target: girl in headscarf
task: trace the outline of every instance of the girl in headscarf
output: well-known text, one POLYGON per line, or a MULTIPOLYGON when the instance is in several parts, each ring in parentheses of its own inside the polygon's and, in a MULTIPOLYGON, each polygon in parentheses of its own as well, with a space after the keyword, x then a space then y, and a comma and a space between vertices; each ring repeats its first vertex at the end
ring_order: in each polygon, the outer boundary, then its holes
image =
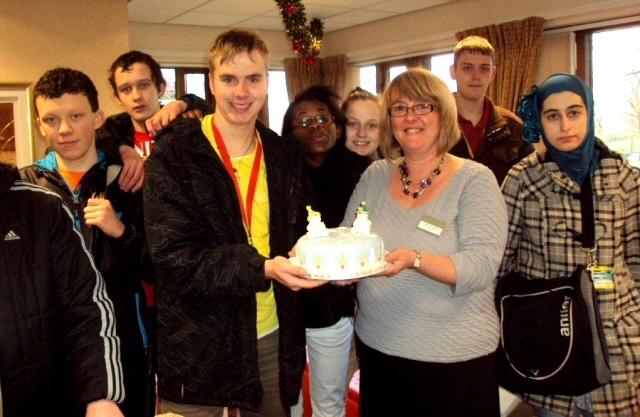
POLYGON ((587 254, 581 250, 581 234, 580 189, 585 186, 591 186, 594 202, 595 240, 597 247, 595 255, 599 265, 613 269, 613 284, 597 291, 600 312, 607 341, 612 378, 609 383, 586 394, 575 396, 523 394, 523 398, 532 405, 537 416, 640 416, 640 296, 637 288, 640 283, 640 176, 624 157, 608 149, 594 134, 594 108, 591 90, 578 77, 566 74, 554 74, 521 98, 518 112, 524 123, 523 139, 533 144, 541 137, 543 146, 511 169, 502 186, 509 217, 509 234, 507 246, 498 276, 503 277, 515 266, 524 277, 549 279, 570 275, 579 264, 587 264, 587 254))

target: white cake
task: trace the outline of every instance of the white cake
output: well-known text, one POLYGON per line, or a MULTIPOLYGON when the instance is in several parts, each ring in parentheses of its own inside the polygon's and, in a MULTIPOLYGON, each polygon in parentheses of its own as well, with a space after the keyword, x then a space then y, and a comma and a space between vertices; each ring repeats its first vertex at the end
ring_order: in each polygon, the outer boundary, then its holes
POLYGON ((296 246, 296 253, 297 263, 302 266, 313 276, 317 278, 337 278, 346 279, 352 277, 366 276, 380 271, 380 266, 384 266, 384 247, 382 238, 371 232, 371 223, 368 219, 365 202, 363 202, 357 212, 353 227, 326 228, 320 217, 319 213, 312 210, 308 207, 308 233, 299 239, 296 246))

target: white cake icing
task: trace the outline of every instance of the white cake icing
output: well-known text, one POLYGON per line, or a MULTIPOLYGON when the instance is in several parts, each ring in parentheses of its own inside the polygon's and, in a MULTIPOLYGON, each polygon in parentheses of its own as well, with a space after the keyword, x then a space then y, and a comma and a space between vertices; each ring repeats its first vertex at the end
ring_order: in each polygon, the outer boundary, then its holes
POLYGON ((308 233, 299 239, 296 246, 296 256, 298 263, 310 272, 321 271, 329 274, 333 271, 340 271, 361 270, 365 267, 373 265, 383 260, 384 245, 381 237, 371 232, 371 222, 368 218, 365 201, 357 211, 357 216, 352 228, 343 227, 327 229, 321 221, 319 213, 313 211, 308 207, 309 214, 308 218, 309 224, 307 228, 308 233))

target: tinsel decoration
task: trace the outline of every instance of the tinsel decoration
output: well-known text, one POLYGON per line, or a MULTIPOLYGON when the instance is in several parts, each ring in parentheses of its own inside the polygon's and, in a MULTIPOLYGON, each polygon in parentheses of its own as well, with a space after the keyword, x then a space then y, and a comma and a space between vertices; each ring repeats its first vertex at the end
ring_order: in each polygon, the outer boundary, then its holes
POLYGON ((323 37, 323 24, 320 20, 315 18, 308 24, 304 6, 300 0, 275 0, 280 9, 285 29, 286 35, 291 45, 293 51, 300 56, 307 66, 317 65, 317 61, 316 56, 321 52, 323 37))

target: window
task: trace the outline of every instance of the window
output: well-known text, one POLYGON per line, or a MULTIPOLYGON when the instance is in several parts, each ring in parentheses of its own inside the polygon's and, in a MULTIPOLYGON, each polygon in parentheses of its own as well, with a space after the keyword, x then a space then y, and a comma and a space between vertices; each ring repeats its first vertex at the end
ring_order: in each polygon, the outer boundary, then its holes
POLYGON ((185 94, 193 94, 213 103, 213 97, 209 91, 208 80, 208 68, 171 67, 166 67, 161 69, 167 85, 165 93, 161 98, 161 104, 165 104, 180 97, 185 94))
POLYGON ((601 29, 578 33, 576 38, 579 42, 578 52, 584 51, 584 59, 579 59, 578 75, 588 80, 593 92, 595 109, 595 135, 603 140, 609 148, 627 156, 631 164, 640 167, 640 24, 635 26, 621 27, 601 29))
POLYGON ((444 81, 452 92, 456 92, 457 88, 456 81, 451 78, 450 72, 450 68, 453 64, 454 54, 452 53, 446 53, 432 56, 430 60, 430 69, 433 73, 444 81))
POLYGON ((270 70, 269 75, 268 100, 268 115, 269 125, 271 129, 280 134, 282 130, 282 124, 284 115, 289 104, 285 73, 283 70, 270 70))
POLYGON ((164 105, 169 102, 177 99, 176 90, 176 69, 172 68, 162 68, 161 70, 164 78, 166 82, 166 86, 164 95, 160 99, 161 104, 164 105))
MULTIPOLYGON (((214 104, 214 98, 210 92, 208 81, 208 69, 204 68, 194 68, 166 67, 161 69, 167 85, 164 94, 160 100, 163 105, 180 97, 185 94, 194 94, 214 104)), ((274 70, 269 72, 269 79, 268 100, 266 105, 257 116, 275 131, 281 133, 282 120, 289 103, 288 99, 285 75, 283 70, 274 70)))
POLYGON ((377 89, 376 66, 371 64, 370 66, 360 67, 360 81, 359 86, 363 89, 374 94, 375 94, 377 89))
POLYGON ((428 69, 444 81, 452 92, 456 92, 456 82, 450 78, 449 68, 453 63, 453 52, 443 54, 412 57, 405 59, 379 63, 375 65, 362 67, 360 69, 360 86, 367 91, 381 93, 389 82, 391 80, 411 66, 419 66, 428 69))
POLYGON ((400 65, 398 66, 394 66, 389 68, 388 72, 389 72, 388 76, 389 82, 391 81, 397 76, 402 73, 406 71, 407 67, 406 65, 400 65))

